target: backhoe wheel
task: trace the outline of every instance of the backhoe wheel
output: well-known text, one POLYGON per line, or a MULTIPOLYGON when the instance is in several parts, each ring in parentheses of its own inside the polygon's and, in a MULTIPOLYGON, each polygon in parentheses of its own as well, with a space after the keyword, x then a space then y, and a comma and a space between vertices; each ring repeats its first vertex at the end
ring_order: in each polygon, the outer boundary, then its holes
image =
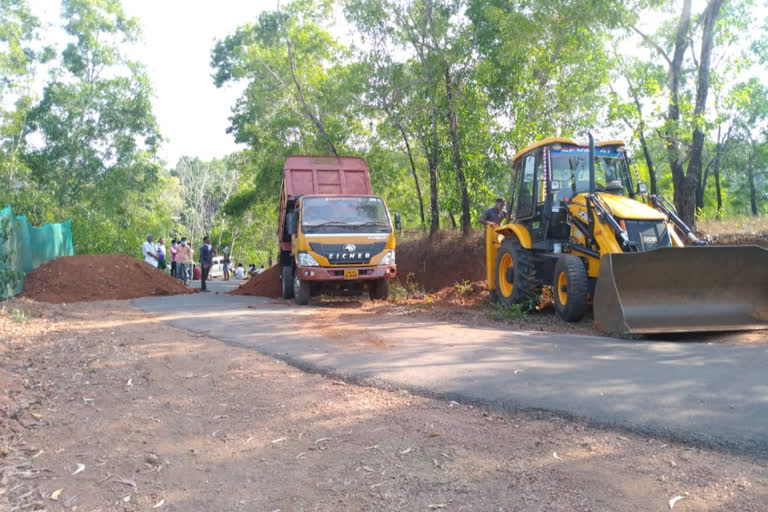
POLYGON ((281 273, 281 277, 282 299, 290 299, 294 297, 294 270, 291 265, 287 265, 282 268, 281 273))
POLYGON ((385 300, 388 298, 389 286, 389 279, 379 279, 377 280, 372 280, 368 282, 368 287, 370 300, 385 300))
POLYGON ((311 285, 310 281, 302 280, 297 276, 294 277, 293 293, 295 301, 297 305, 305 305, 309 304, 311 297, 311 285))
POLYGON ((588 289, 586 269, 582 259, 576 256, 567 254, 559 257, 555 266, 555 271, 553 281, 553 291, 556 313, 563 320, 569 322, 575 322, 582 319, 586 310, 588 289))
POLYGON ((538 285, 536 278, 534 261, 532 252, 522 247, 517 240, 505 240, 499 248, 496 265, 496 298, 498 303, 505 305, 518 304, 523 302, 534 294, 538 285))

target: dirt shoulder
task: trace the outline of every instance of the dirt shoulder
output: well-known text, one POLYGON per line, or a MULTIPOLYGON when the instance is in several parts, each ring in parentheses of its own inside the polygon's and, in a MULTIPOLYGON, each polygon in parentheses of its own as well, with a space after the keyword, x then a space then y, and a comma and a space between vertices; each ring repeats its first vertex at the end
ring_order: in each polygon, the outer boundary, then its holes
POLYGON ((147 315, 120 301, 53 305, 17 300, 6 303, 0 319, 0 510, 144 511, 277 510, 669 510, 670 499, 681 496, 674 510, 763 510, 768 500, 768 469, 763 462, 628 434, 597 429, 555 417, 536 417, 526 414, 499 414, 465 405, 342 383, 302 372, 273 359, 165 325, 160 317, 147 315))

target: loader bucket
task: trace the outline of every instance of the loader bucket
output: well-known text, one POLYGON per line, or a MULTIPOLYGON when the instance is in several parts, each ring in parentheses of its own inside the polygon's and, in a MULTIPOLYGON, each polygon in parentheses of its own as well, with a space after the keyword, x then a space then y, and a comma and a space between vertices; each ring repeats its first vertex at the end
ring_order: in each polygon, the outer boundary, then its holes
POLYGON ((602 257, 593 301, 595 325, 601 331, 615 334, 747 330, 768 329, 768 250, 755 246, 707 246, 703 247, 663 248, 640 253, 609 254, 602 257))

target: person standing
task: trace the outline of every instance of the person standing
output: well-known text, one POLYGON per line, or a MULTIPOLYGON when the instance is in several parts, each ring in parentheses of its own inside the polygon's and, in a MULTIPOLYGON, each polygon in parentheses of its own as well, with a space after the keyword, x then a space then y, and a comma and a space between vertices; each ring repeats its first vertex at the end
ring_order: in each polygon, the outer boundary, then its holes
POLYGON ((178 270, 178 279, 182 279, 185 285, 187 284, 189 279, 190 265, 192 261, 191 248, 186 241, 186 237, 182 237, 179 245, 177 248, 177 256, 176 254, 178 270))
POLYGON ((228 281, 230 278, 230 268, 229 251, 228 246, 224 246, 223 251, 223 280, 228 281))
POLYGON ((177 247, 177 243, 176 238, 172 239, 172 244, 169 250, 171 257, 171 262, 170 273, 172 277, 177 277, 177 265, 176 261, 177 247))
POLYGON ((485 210, 478 219, 479 224, 492 225, 500 225, 502 220, 508 219, 509 215, 504 208, 506 202, 501 198, 497 198, 494 205, 485 210))
POLYGON ((158 264, 158 258, 153 241, 153 234, 148 234, 145 241, 142 246, 142 252, 143 260, 147 263, 151 265, 156 267, 158 264))
POLYGON ((164 271, 166 268, 166 250, 164 244, 164 240, 161 236, 155 248, 157 256, 157 266, 159 269, 164 271))
POLYGON ((199 261, 201 272, 201 291, 207 291, 206 283, 213 261, 213 253, 212 246, 210 242, 210 239, 207 235, 204 239, 204 243, 201 247, 199 253, 199 261))

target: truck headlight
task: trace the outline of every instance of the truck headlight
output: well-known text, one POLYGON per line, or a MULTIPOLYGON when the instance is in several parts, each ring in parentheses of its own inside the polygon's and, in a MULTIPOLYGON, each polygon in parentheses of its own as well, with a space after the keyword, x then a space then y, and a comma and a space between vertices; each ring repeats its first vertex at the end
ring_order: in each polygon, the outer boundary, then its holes
POLYGON ((380 265, 395 265, 395 251, 394 249, 386 252, 379 264, 380 265))
POLYGON ((319 266, 319 263, 314 259, 312 255, 306 252, 298 252, 298 263, 300 267, 315 266, 319 266))

